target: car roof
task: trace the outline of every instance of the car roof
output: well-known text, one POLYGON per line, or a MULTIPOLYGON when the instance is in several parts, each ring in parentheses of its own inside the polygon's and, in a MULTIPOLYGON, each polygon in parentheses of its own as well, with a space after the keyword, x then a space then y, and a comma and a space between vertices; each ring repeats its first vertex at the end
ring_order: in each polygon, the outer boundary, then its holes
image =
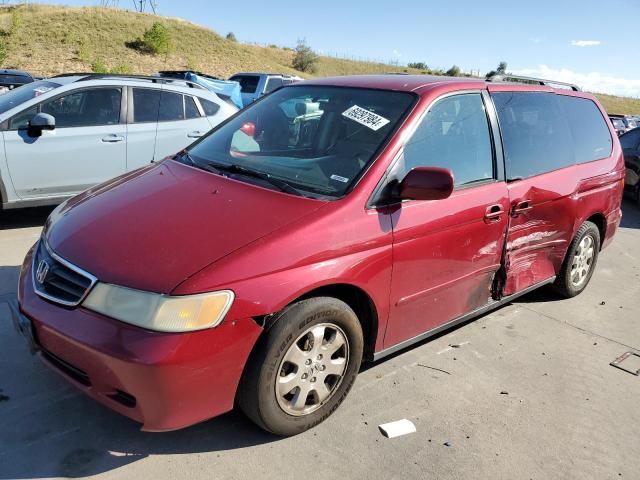
POLYGON ((419 91, 423 92, 442 85, 457 85, 461 89, 481 89, 491 86, 496 90, 506 89, 507 90, 516 89, 520 91, 542 91, 564 93, 571 92, 572 95, 591 98, 591 95, 578 91, 561 88, 554 88, 546 84, 532 84, 519 82, 499 81, 488 81, 482 78, 468 77, 456 77, 394 73, 387 74, 344 76, 329 77, 304 81, 295 85, 315 85, 378 89, 413 92, 419 91))
POLYGON ((302 78, 295 75, 280 73, 257 72, 240 72, 232 75, 230 78, 237 76, 243 75, 248 76, 280 76, 286 78, 302 78))
POLYGON ((25 71, 14 69, 0 69, 0 75, 8 75, 23 76, 31 78, 33 78, 32 75, 25 71))
POLYGON ((217 97, 216 93, 211 91, 200 85, 184 79, 156 76, 109 74, 95 74, 74 73, 70 74, 65 74, 45 79, 45 80, 55 82, 61 85, 77 84, 78 86, 85 85, 92 85, 88 82, 98 82, 102 85, 130 85, 156 88, 167 87, 173 90, 192 95, 197 95, 202 94, 217 97))

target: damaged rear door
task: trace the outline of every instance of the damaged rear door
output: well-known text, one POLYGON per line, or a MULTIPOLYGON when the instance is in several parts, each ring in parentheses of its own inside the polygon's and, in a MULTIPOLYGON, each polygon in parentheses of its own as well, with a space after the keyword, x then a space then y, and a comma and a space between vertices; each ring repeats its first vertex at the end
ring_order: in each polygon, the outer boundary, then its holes
POLYGON ((497 112, 504 150, 505 168, 510 204, 509 228, 507 238, 505 257, 506 280, 502 294, 507 296, 549 279, 559 271, 572 236, 576 216, 574 195, 577 183, 575 159, 568 122, 556 99, 556 94, 548 91, 493 91, 491 95, 497 112))

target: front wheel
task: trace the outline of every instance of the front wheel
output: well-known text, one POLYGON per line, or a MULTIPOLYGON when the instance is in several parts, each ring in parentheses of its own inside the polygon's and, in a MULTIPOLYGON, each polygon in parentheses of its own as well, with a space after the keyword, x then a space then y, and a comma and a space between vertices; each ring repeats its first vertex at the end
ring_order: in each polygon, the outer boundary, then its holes
POLYGON ((363 337, 361 325, 355 313, 346 303, 331 297, 318 297, 301 301, 286 308, 266 332, 250 359, 242 379, 238 393, 238 403, 247 416, 262 428, 276 434, 286 436, 298 434, 320 423, 333 413, 345 398, 354 382, 360 366, 363 350, 363 337))
POLYGON ((560 272, 556 279, 554 285, 557 291, 562 295, 568 298, 576 296, 584 290, 589 282, 594 271, 597 261, 600 248, 600 233, 598 227, 593 223, 588 221, 582 224, 570 245, 565 259, 560 272))

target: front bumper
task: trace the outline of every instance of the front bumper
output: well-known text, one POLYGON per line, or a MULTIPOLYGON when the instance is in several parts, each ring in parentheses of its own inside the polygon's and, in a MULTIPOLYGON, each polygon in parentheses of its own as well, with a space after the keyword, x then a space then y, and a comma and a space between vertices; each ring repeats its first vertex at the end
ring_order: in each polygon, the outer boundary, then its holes
POLYGON ((15 327, 30 341, 30 348, 40 356, 44 362, 89 396, 112 409, 143 424, 142 429, 148 431, 164 431, 182 428, 232 410, 236 391, 245 363, 262 329, 251 319, 226 320, 216 328, 188 333, 168 333, 154 332, 120 322, 82 308, 65 308, 43 299, 34 292, 31 280, 31 253, 23 264, 19 284, 19 304, 11 307, 15 327))

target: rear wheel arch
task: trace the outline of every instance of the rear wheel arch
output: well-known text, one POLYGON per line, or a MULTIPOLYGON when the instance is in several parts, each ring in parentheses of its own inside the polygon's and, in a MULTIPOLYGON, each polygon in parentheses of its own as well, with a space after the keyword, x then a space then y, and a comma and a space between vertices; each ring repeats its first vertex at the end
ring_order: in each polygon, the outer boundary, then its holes
POLYGON ((585 219, 585 221, 595 224, 598 228, 600 235, 600 249, 602 248, 602 244, 604 240, 606 234, 607 224, 606 217, 601 213, 596 213, 585 219))

